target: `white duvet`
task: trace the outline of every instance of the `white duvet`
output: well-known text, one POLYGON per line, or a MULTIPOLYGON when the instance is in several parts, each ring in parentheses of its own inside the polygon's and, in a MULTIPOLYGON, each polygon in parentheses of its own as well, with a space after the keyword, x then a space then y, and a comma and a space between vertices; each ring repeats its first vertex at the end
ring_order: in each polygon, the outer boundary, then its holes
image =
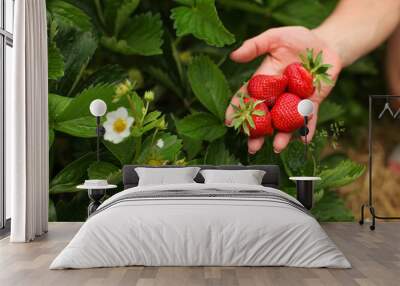
POLYGON ((100 206, 101 211, 87 220, 72 240, 51 264, 50 269, 108 267, 135 265, 158 266, 278 266, 351 268, 350 264, 313 217, 290 205, 254 198, 161 198, 127 201, 111 204, 117 200, 133 192, 164 190, 203 190, 207 189, 226 190, 261 190, 276 193, 296 202, 293 198, 278 190, 261 186, 229 184, 181 184, 175 185, 136 187, 126 190, 111 197, 100 206))

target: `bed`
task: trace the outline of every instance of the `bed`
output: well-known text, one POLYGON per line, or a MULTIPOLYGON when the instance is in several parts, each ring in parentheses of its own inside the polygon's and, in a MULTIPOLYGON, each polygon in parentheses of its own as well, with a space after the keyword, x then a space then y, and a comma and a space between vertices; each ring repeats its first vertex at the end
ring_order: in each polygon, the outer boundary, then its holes
POLYGON ((84 224, 72 240, 50 265, 50 269, 112 267, 136 265, 153 266, 273 266, 351 268, 350 264, 343 254, 330 239, 312 215, 294 198, 279 190, 279 167, 273 165, 251 166, 197 166, 202 170, 258 170, 265 171, 260 185, 229 183, 205 183, 202 173, 195 176, 193 183, 140 185, 137 171, 140 166, 129 165, 123 167, 123 181, 125 190, 107 199, 84 224))

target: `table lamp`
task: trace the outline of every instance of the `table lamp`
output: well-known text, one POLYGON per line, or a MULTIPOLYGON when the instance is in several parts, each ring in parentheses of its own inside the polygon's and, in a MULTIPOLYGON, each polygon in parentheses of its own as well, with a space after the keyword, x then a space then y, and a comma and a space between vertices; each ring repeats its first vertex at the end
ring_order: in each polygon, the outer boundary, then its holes
POLYGON ((105 102, 103 100, 99 99, 94 99, 90 104, 90 105, 89 109, 91 114, 96 117, 96 125, 97 145, 97 160, 99 163, 100 159, 100 137, 104 135, 105 131, 104 127, 101 124, 101 117, 105 114, 107 110, 107 106, 105 102))
POLYGON ((300 101, 297 108, 300 115, 304 117, 304 126, 299 129, 300 135, 305 137, 305 159, 307 158, 308 146, 307 136, 309 132, 308 126, 307 128, 309 116, 313 113, 314 109, 314 105, 312 101, 308 99, 303 99, 305 100, 300 101))

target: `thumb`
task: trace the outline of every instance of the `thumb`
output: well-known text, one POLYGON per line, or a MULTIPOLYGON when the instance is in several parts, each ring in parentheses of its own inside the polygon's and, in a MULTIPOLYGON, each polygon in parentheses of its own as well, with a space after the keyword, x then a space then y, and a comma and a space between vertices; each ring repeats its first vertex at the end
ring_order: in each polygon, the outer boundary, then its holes
POLYGON ((241 63, 245 63, 251 61, 257 57, 265 54, 269 52, 272 48, 274 43, 277 39, 277 33, 276 29, 270 29, 254 37, 243 42, 243 44, 238 49, 231 53, 230 58, 234 61, 241 63))

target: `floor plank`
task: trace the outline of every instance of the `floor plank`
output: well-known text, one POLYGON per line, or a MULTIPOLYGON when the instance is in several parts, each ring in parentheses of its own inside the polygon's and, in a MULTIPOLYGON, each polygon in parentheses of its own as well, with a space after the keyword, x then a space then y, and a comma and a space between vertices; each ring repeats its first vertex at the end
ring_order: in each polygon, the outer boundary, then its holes
POLYGON ((278 267, 129 267, 75 270, 62 270, 52 271, 48 270, 49 265, 55 257, 66 245, 80 227, 82 223, 50 223, 49 233, 31 243, 25 244, 10 244, 8 238, 0 240, 0 285, 5 286, 27 285, 32 286, 38 285, 43 286, 52 285, 63 286, 82 285, 86 286, 95 285, 177 286, 218 286, 222 285, 231 286, 301 285, 308 286, 328 285, 371 286, 383 286, 400 285, 398 275, 400 271, 400 222, 380 222, 374 232, 369 231, 368 226, 360 226, 355 223, 327 223, 322 226, 332 239, 344 253, 352 264, 353 269, 314 269, 278 267))

